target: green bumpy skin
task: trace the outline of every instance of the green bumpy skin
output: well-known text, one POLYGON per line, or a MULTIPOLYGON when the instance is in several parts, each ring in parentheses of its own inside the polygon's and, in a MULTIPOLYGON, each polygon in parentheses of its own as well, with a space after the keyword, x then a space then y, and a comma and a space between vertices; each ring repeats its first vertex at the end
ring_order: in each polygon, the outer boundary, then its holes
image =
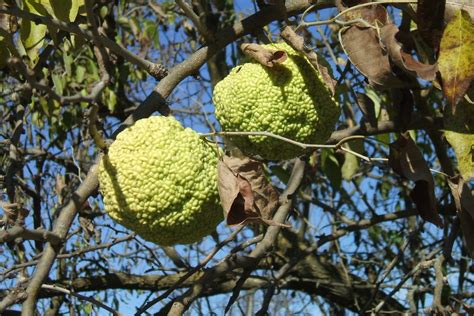
MULTIPOLYGON (((268 68, 255 61, 249 61, 232 69, 229 75, 215 86, 213 98, 216 110, 216 117, 225 132, 248 132, 265 131, 303 143, 324 144, 334 130, 340 113, 339 106, 327 88, 321 76, 303 56, 284 43, 263 45, 263 47, 274 50, 285 50, 288 57, 283 63, 272 68, 268 68)), ((234 136, 229 139, 243 152, 250 155, 256 155, 269 160, 281 160, 293 158, 303 153, 302 148, 277 139, 264 136, 234 136)))
POLYGON ((101 160, 99 174, 100 190, 103 196, 106 211, 112 218, 125 227, 134 231, 145 239, 163 246, 193 243, 210 234, 223 218, 222 209, 219 203, 217 184, 217 147, 206 142, 192 129, 182 127, 178 121, 171 117, 156 116, 140 120, 119 134, 107 153, 101 160))

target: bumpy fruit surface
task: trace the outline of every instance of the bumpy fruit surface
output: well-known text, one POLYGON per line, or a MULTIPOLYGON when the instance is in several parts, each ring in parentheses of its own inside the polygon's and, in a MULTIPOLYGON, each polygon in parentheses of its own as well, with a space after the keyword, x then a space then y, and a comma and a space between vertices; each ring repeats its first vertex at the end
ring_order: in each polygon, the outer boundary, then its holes
POLYGON ((217 185, 217 148, 201 139, 197 133, 191 129, 182 127, 178 121, 171 117, 158 116, 140 120, 117 136, 116 140, 110 147, 107 155, 102 158, 99 175, 100 189, 104 199, 105 209, 114 220, 148 240, 164 246, 168 245, 193 243, 210 234, 222 219, 222 210, 219 204, 217 185))
MULTIPOLYGON (((250 61, 233 68, 228 76, 218 83, 215 87, 213 97, 216 109, 216 117, 224 131, 240 132, 245 131, 250 132, 265 131, 304 143, 324 143, 333 131, 340 112, 338 105, 326 87, 320 75, 311 65, 306 58, 295 51, 286 43, 263 45, 266 49, 286 51, 288 58, 280 65, 270 68, 266 67, 255 61, 250 61)), ((265 159, 274 160, 294 158, 302 153, 301 148, 274 138, 262 136, 235 136, 230 138, 232 142, 244 152, 251 155, 258 155, 265 159)))

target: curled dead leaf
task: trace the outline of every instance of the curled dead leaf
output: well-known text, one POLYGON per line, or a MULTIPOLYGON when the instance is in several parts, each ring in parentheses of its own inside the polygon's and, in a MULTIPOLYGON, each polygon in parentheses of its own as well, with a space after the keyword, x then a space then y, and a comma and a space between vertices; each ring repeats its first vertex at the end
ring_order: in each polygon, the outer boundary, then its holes
POLYGON ((419 77, 424 80, 431 81, 435 80, 438 69, 438 65, 436 64, 431 65, 422 63, 413 58, 411 55, 403 51, 402 45, 397 41, 396 36, 399 31, 398 27, 394 24, 391 23, 383 26, 380 30, 381 41, 385 46, 389 54, 390 60, 402 70, 411 75, 419 77))
POLYGON ((22 226, 25 224, 25 220, 29 213, 29 210, 23 207, 19 203, 0 202, 0 206, 3 210, 4 215, 3 222, 9 225, 18 225, 22 226))
MULTIPOLYGON (((342 15, 341 19, 355 22, 350 27, 341 29, 341 44, 349 59, 356 68, 368 79, 370 84, 380 89, 399 88, 406 87, 405 83, 396 77, 392 70, 388 54, 380 44, 379 35, 377 29, 391 22, 386 10, 383 6, 378 4, 351 10, 342 15), (356 22, 362 20, 367 23, 356 22)), ((338 6, 340 11, 347 8, 343 6, 338 6)), ((357 0, 357 5, 361 2, 357 0)))
POLYGON ((463 233, 466 246, 470 253, 471 257, 474 257, 474 196, 473 192, 465 182, 463 178, 459 176, 448 178, 448 184, 451 190, 455 203, 461 226, 461 229, 463 233))
POLYGON ((247 56, 253 59, 258 62, 264 66, 269 67, 274 67, 275 65, 282 64, 288 57, 286 52, 281 50, 275 50, 269 49, 257 44, 249 43, 242 43, 240 47, 243 53, 247 56))
POLYGON ((420 215, 423 219, 432 223, 439 227, 443 227, 443 223, 437 211, 437 204, 434 192, 434 180, 427 164, 420 150, 410 136, 408 132, 401 133, 396 141, 390 144, 390 150, 388 163, 395 172, 403 177, 415 182, 415 186, 409 196, 413 200, 420 215))
MULTIPOLYGON (((390 22, 390 19, 386 10, 385 7, 379 4, 371 5, 350 10, 341 16, 341 19, 345 21, 357 20, 358 19, 363 20, 367 22, 372 25, 384 25, 390 22)), ((346 3, 350 6, 358 5, 362 3, 366 3, 371 1, 362 1, 358 0, 356 1, 352 1, 352 3, 346 3)), ((342 6, 338 6, 341 12, 348 7, 342 6)))
POLYGON ((357 104, 359 107, 364 117, 365 121, 369 123, 372 127, 376 127, 377 125, 377 119, 375 111, 375 106, 373 100, 367 96, 368 95, 362 93, 358 93, 357 96, 357 104))
POLYGON ((421 36, 428 45, 433 49, 435 53, 438 51, 439 45, 443 30, 444 26, 444 17, 446 2, 445 0, 418 0, 416 15, 417 19, 417 27, 419 32, 421 36))
POLYGON ((392 71, 389 56, 381 46, 378 37, 377 31, 371 28, 356 26, 352 26, 341 33, 341 44, 349 59, 360 72, 368 79, 370 84, 377 88, 384 89, 406 87, 405 83, 396 77, 392 71))
POLYGON ((294 49, 305 56, 313 67, 319 72, 327 88, 331 91, 332 95, 336 94, 335 93, 336 81, 332 77, 329 72, 328 68, 320 63, 318 59, 318 55, 312 50, 305 46, 303 37, 296 34, 294 30, 290 26, 286 26, 281 33, 282 38, 294 49))
POLYGON ((289 227, 288 225, 278 223, 270 219, 279 204, 279 194, 265 176, 262 163, 246 157, 244 158, 224 156, 218 163, 218 186, 219 194, 225 217, 228 225, 244 225, 250 223, 256 223, 289 227))

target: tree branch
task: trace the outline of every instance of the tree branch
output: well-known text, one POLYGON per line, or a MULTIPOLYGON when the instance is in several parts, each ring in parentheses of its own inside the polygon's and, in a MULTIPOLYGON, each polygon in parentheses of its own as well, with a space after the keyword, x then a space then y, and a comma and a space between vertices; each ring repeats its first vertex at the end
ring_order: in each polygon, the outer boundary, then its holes
POLYGON ((16 225, 8 229, 0 231, 0 243, 12 241, 18 238, 22 238, 24 240, 33 240, 46 241, 52 244, 57 245, 62 241, 60 237, 54 233, 45 229, 41 228, 33 230, 27 229, 20 225, 16 225))
MULTIPOLYGON (((247 256, 238 256, 234 258, 230 257, 226 260, 206 271, 205 273, 194 286, 190 288, 187 292, 175 299, 167 315, 182 315, 189 307, 201 294, 205 287, 213 280, 218 279, 225 274, 237 268, 252 269, 256 268, 261 259, 270 252, 282 227, 280 226, 269 226, 266 232, 263 240, 257 244, 254 250, 247 256)), ((278 223, 284 222, 292 206, 292 199, 303 178, 305 163, 298 159, 295 164, 287 187, 280 197, 280 206, 274 215, 273 220, 278 223)), ((137 314, 142 313, 153 305, 148 303, 145 308, 137 312, 137 314)))
MULTIPOLYGON (((58 211, 59 215, 54 225, 53 232, 61 238, 64 239, 79 209, 90 195, 97 190, 98 184, 98 166, 94 165, 89 171, 88 175, 79 187, 73 194, 70 200, 58 211)), ((36 301, 37 296, 42 284, 49 274, 51 268, 59 252, 59 247, 48 243, 47 247, 46 247, 34 274, 31 279, 26 290, 27 298, 23 304, 22 315, 25 316, 33 316, 35 311, 36 301)))
MULTIPOLYGON (((391 121, 378 121, 377 127, 365 126, 357 126, 333 132, 327 143, 330 144, 336 143, 345 138, 350 136, 357 135, 362 135, 369 136, 388 133, 401 131, 401 126, 397 122, 391 121)), ((416 129, 439 130, 443 128, 443 119, 417 115, 413 113, 414 118, 410 124, 408 124, 408 129, 416 129)))

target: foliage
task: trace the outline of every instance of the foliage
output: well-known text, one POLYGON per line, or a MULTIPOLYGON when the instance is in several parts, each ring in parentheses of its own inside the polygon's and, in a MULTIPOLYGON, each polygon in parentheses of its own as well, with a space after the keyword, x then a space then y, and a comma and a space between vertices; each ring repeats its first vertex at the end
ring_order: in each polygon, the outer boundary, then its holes
POLYGON ((460 1, 419 1, 417 7, 407 3, 372 4, 365 0, 328 1, 264 1, 196 0, 162 1, 0 0, 0 184, 2 191, 0 219, 0 313, 22 311, 22 315, 75 313, 84 314, 110 312, 114 314, 181 313, 223 314, 225 310, 238 314, 345 313, 425 312, 438 314, 473 313, 474 200, 472 188, 474 139, 472 120, 474 111, 472 90, 474 45, 472 38, 474 8, 460 1), (247 159, 235 148, 221 146, 228 152, 219 163, 219 189, 227 220, 202 241, 190 245, 160 246, 146 241, 109 218, 98 190, 99 157, 109 148, 119 133, 139 120, 155 114, 175 116, 183 125, 201 133, 202 140, 224 145, 212 98, 212 88, 245 58, 239 48, 245 43, 274 43, 286 41, 317 69, 337 98, 342 113, 334 131, 325 144, 307 144, 269 133, 264 135, 304 148, 305 154, 291 160, 261 161, 247 159))

